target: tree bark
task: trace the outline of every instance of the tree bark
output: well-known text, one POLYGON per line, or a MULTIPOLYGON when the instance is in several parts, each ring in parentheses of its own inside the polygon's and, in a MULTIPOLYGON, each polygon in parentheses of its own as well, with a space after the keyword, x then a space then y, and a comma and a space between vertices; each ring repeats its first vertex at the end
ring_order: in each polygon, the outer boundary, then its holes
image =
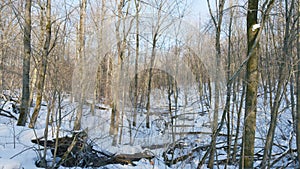
POLYGON ((20 114, 17 125, 21 126, 25 126, 27 118, 29 114, 29 108, 28 110, 29 105, 30 91, 29 92, 30 80, 29 74, 30 70, 30 66, 31 50, 31 5, 32 1, 30 0, 26 0, 25 9, 25 15, 24 34, 23 42, 24 46, 23 66, 23 73, 22 84, 23 82, 22 89, 22 98, 20 110, 20 114))
MULTIPOLYGON (((119 99, 120 85, 123 67, 124 50, 125 46, 125 40, 124 42, 121 38, 120 30, 121 20, 123 18, 122 9, 124 5, 124 0, 120 0, 120 2, 118 4, 117 10, 118 14, 117 18, 116 29, 117 49, 118 53, 118 65, 116 77, 117 81, 114 86, 115 87, 116 87, 113 98, 112 105, 111 103, 112 110, 111 117, 110 130, 110 134, 114 135, 113 136, 113 139, 112 144, 114 147, 117 143, 119 128, 120 119, 119 104, 119 99)), ((123 39, 126 40, 126 38, 123 39)))
POLYGON ((136 49, 135 55, 136 53, 135 62, 135 69, 134 90, 134 107, 133 122, 133 126, 136 126, 137 120, 137 114, 138 90, 138 67, 139 49, 139 19, 140 1, 135 0, 136 14, 136 47, 135 51, 136 49))
POLYGON ((86 8, 87 0, 83 0, 81 1, 80 10, 80 14, 79 33, 79 44, 77 52, 78 52, 79 69, 80 93, 79 104, 78 106, 74 124, 74 130, 80 130, 81 128, 81 120, 83 112, 83 105, 85 94, 85 88, 83 80, 84 63, 85 39, 85 24, 86 12, 86 8))
MULTIPOLYGON (((5 51, 4 47, 5 45, 3 44, 4 40, 4 36, 3 34, 5 27, 4 28, 2 21, 3 23, 2 19, 3 20, 2 10, 0 10, 0 29, 2 33, 0 35, 0 41, 3 43, 0 43, 0 51, 1 49, 0 58, 0 94, 2 94, 4 85, 4 76, 3 78, 4 72, 4 61, 5 51)), ((4 1, 1 2, 4 3, 4 1)))
POLYGON ((257 24, 258 0, 248 1, 247 24, 247 33, 248 55, 251 49, 253 49, 252 53, 247 63, 246 74, 246 78, 247 84, 246 88, 245 121, 242 146, 241 159, 240 168, 253 168, 254 156, 254 145, 256 126, 256 113, 257 99, 258 77, 258 45, 254 44, 258 31, 258 29, 252 30, 253 25, 257 24))
MULTIPOLYGON (((300 131, 300 91, 300 63, 299 61, 297 65, 296 82, 297 93, 296 95, 297 99, 296 108, 296 137, 297 149, 297 153, 298 167, 300 166, 300 131)), ((298 1, 298 18, 297 31, 297 35, 298 35, 300 34, 300 23, 299 19, 300 13, 300 5, 298 1)), ((297 39, 297 59, 300 60, 300 37, 298 36, 297 39)))
POLYGON ((150 65, 148 77, 147 91, 147 95, 146 112, 147 110, 146 119, 146 127, 149 128, 150 128, 150 103, 151 91, 152 75, 152 71, 154 64, 156 53, 156 49, 157 37, 158 39, 157 34, 159 32, 155 31, 152 41, 152 50, 151 54, 150 65))
POLYGON ((45 40, 44 44, 43 49, 41 64, 40 66, 38 75, 39 75, 37 83, 37 90, 36 105, 29 124, 29 128, 34 128, 41 106, 41 104, 43 97, 44 86, 48 59, 49 51, 51 36, 51 0, 47 0, 46 9, 46 16, 45 35, 45 40))
POLYGON ((35 66, 34 69, 32 73, 30 85, 30 95, 29 102, 29 106, 33 106, 33 101, 34 91, 36 90, 34 90, 37 84, 37 73, 38 75, 37 69, 35 66))

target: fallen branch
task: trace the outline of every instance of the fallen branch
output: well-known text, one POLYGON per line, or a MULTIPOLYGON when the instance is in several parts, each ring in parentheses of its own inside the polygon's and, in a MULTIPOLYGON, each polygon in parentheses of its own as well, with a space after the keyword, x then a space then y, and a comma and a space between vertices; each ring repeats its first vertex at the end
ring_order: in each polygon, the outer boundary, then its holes
POLYGON ((1 108, 0 109, 0 116, 4 116, 9 118, 13 118, 13 119, 17 120, 17 116, 16 118, 14 115, 12 115, 10 111, 5 110, 1 108), (1 113, 4 112, 8 114, 1 113))
POLYGON ((77 140, 77 136, 76 134, 68 148, 67 149, 67 150, 63 155, 60 160, 55 166, 54 168, 59 168, 61 164, 62 165, 64 163, 71 152, 76 144, 77 140))
POLYGON ((270 167, 272 168, 274 165, 287 155, 293 152, 297 152, 297 149, 289 149, 287 150, 283 153, 271 163, 270 167))
POLYGON ((197 152, 201 150, 202 151, 209 150, 209 149, 211 145, 207 145, 199 146, 193 149, 187 154, 177 157, 173 159, 168 159, 167 154, 171 154, 169 153, 172 152, 174 153, 175 149, 178 147, 176 143, 174 146, 175 147, 171 147, 164 152, 163 154, 165 162, 168 166, 170 166, 177 163, 181 161, 183 161, 187 159, 192 156, 195 152, 197 152))

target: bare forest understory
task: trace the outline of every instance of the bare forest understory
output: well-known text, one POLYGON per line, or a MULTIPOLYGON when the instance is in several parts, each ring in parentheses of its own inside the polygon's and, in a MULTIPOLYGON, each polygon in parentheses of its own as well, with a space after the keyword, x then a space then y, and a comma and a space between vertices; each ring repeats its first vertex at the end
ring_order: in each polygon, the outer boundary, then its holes
POLYGON ((0 168, 15 169, 49 168, 53 169, 76 168, 126 169, 130 168, 161 169, 182 168, 187 169, 226 168, 264 168, 300 168, 300 5, 299 0, 161 0, 80 0, 72 1, 50 0, 0 0, 0 168))

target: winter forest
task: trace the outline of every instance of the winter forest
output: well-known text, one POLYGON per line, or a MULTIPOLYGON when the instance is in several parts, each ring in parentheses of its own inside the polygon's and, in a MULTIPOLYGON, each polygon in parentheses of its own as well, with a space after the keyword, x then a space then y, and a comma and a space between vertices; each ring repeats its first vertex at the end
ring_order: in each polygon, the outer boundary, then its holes
POLYGON ((300 4, 298 0, 50 0, 0 0, 0 168, 8 169, 57 168, 148 169, 171 169, 175 168, 194 169, 219 168, 300 168, 300 4))

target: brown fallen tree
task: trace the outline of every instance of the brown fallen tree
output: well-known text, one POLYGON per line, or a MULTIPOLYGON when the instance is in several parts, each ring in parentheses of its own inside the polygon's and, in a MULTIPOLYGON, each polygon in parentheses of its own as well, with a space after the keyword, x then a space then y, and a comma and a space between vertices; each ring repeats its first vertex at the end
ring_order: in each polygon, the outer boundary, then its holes
MULTIPOLYGON (((60 158, 59 162, 56 163, 54 168, 58 168, 61 165, 65 167, 99 167, 111 164, 135 165, 133 162, 141 160, 143 158, 151 160, 155 156, 146 152, 142 152, 133 154, 115 154, 102 150, 95 149, 92 144, 93 143, 88 143, 87 139, 82 137, 78 135, 75 135, 71 137, 66 136, 61 138, 46 141, 47 149, 48 147, 51 151, 54 156, 55 142, 58 141, 58 144, 56 156, 60 158)), ((30 140, 36 144, 43 146, 45 145, 45 140, 42 138, 35 139, 30 140)), ((38 165, 38 161, 36 164, 38 165)))

